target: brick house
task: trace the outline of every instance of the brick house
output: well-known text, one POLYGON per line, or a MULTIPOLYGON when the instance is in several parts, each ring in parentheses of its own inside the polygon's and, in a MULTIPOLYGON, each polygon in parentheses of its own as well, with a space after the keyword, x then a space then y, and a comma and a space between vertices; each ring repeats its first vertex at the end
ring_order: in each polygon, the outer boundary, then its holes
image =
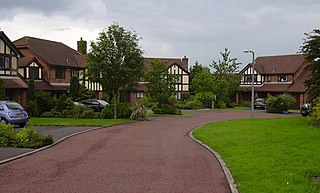
MULTIPOLYGON (((269 96, 276 96, 285 93, 289 94, 295 97, 296 101, 297 101, 293 108, 299 109, 307 100, 307 89, 304 84, 304 82, 308 76, 308 72, 305 68, 307 63, 303 54, 295 54, 293 55, 267 56, 263 57, 257 57, 255 60, 255 67, 254 71, 255 75, 254 80, 255 98, 266 98, 269 96)), ((240 71, 242 78, 240 85, 239 91, 236 98, 237 103, 250 103, 251 99, 252 72, 253 70, 250 63, 240 71)))
POLYGON ((18 65, 19 69, 19 73, 26 80, 35 79, 35 89, 38 90, 50 91, 52 93, 56 95, 63 93, 68 92, 70 85, 70 81, 71 77, 80 77, 80 74, 84 69, 86 62, 86 57, 82 54, 75 50, 67 46, 63 43, 26 36, 17 40, 13 42, 14 44, 25 57, 19 59, 18 65))
POLYGON ((15 101, 19 103, 23 106, 26 107, 27 89, 28 87, 26 83, 20 75, 19 76, 18 69, 18 58, 22 57, 23 55, 5 34, 3 31, 0 31, 0 78, 5 80, 4 81, 6 92, 9 101, 10 100, 15 101))
MULTIPOLYGON (((182 99, 184 94, 188 94, 189 92, 189 76, 190 74, 188 70, 188 60, 187 56, 182 58, 144 58, 144 62, 146 70, 149 71, 151 70, 151 63, 158 59, 159 60, 167 65, 169 73, 173 74, 177 76, 177 81, 176 86, 177 96, 176 94, 177 99, 182 99)), ((145 83, 144 81, 141 81, 138 86, 134 91, 129 93, 127 97, 127 101, 132 103, 141 100, 144 96, 146 92, 146 88, 145 83)))

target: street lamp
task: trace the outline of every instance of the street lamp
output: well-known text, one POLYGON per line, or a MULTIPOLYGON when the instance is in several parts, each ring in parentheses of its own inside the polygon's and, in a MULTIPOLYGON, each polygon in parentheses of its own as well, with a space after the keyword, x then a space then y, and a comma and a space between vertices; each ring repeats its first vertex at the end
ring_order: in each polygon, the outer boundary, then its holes
POLYGON ((242 52, 247 53, 252 53, 252 82, 251 97, 251 116, 253 119, 254 115, 254 72, 255 56, 254 51, 250 50, 245 50, 242 52))

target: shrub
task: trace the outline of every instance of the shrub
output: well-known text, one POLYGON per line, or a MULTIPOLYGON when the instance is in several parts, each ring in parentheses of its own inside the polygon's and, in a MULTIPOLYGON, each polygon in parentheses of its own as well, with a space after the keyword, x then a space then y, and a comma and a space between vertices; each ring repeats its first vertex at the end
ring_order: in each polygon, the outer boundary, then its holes
MULTIPOLYGON (((132 104, 124 103, 118 103, 117 106, 117 118, 127 119, 130 118, 132 110, 130 109, 131 105, 132 104)), ((114 118, 114 108, 113 104, 109 104, 101 111, 100 118, 105 119, 110 119, 114 118)))
POLYGON ((72 109, 68 111, 67 117, 70 118, 82 119, 84 118, 88 119, 97 118, 99 117, 99 114, 94 112, 94 110, 85 106, 81 105, 74 105, 72 109))
POLYGON ((15 142, 15 134, 16 134, 14 130, 13 129, 13 125, 9 124, 8 125, 6 124, 0 124, 0 147, 4 147, 13 146, 15 142))
POLYGON ((53 143, 53 139, 51 136, 45 137, 44 137, 40 135, 33 129, 28 128, 24 128, 16 133, 15 138, 15 142, 14 146, 16 147, 27 148, 39 148, 49 144, 53 143))
POLYGON ((31 117, 38 117, 39 115, 39 113, 37 103, 35 100, 30 100, 29 102, 28 100, 27 109, 28 115, 31 117))
POLYGON ((201 104, 203 103, 197 100, 193 100, 188 102, 185 104, 185 109, 194 109, 192 110, 200 109, 204 108, 203 104, 201 104))
POLYGON ((198 93, 195 95, 195 99, 201 102, 203 102, 201 103, 205 106, 203 107, 211 108, 212 104, 212 100, 213 101, 215 100, 215 96, 214 93, 210 92, 200 92, 202 93, 198 93))
POLYGON ((283 94, 276 97, 271 96, 267 98, 265 102, 266 106, 267 112, 272 113, 283 113, 283 111, 287 111, 291 106, 295 104, 296 101, 295 98, 290 95, 286 94, 283 94))
POLYGON ((314 107, 312 108, 312 112, 311 112, 309 120, 312 124, 317 126, 320 127, 320 98, 319 96, 314 104, 314 107))
POLYGON ((51 96, 51 93, 43 91, 37 91, 35 95, 35 100, 36 100, 39 113, 39 115, 41 115, 45 112, 47 112, 49 111, 56 106, 57 102, 57 100, 56 98, 51 96))
POLYGON ((137 103, 136 102, 135 106, 131 107, 131 111, 132 111, 130 118, 132 120, 136 120, 141 121, 148 120, 147 114, 147 110, 144 105, 137 103))
POLYGON ((227 107, 226 103, 224 102, 219 102, 217 105, 218 108, 222 109, 226 109, 227 107))
POLYGON ((169 105, 170 104, 162 104, 161 106, 157 104, 152 107, 153 112, 157 114, 170 114, 177 115, 181 114, 181 112, 177 107, 169 105))

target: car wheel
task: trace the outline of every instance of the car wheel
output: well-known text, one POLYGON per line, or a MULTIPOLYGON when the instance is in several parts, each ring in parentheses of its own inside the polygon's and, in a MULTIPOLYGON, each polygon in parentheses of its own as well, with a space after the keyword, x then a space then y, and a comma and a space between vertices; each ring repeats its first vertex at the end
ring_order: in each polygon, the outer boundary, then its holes
POLYGON ((5 124, 7 124, 8 123, 6 119, 5 118, 1 118, 0 123, 5 124))

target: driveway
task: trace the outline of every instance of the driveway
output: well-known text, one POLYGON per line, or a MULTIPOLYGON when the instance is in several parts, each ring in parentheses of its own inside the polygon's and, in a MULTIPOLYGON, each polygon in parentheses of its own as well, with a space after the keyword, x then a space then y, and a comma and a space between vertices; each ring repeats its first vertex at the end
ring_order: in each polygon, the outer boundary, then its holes
MULTIPOLYGON (((150 121, 133 123, 100 129, 74 136, 50 148, 20 159, 0 165, 0 182, 1 192, 119 192, 123 193, 142 192, 205 192, 226 193, 230 191, 226 178, 218 161, 209 151, 192 140, 188 135, 191 130, 210 122, 250 117, 250 111, 189 111, 195 115, 189 118, 177 117, 168 117, 154 118, 150 121)), ((255 117, 262 117, 289 116, 262 113, 257 113, 255 117)))

